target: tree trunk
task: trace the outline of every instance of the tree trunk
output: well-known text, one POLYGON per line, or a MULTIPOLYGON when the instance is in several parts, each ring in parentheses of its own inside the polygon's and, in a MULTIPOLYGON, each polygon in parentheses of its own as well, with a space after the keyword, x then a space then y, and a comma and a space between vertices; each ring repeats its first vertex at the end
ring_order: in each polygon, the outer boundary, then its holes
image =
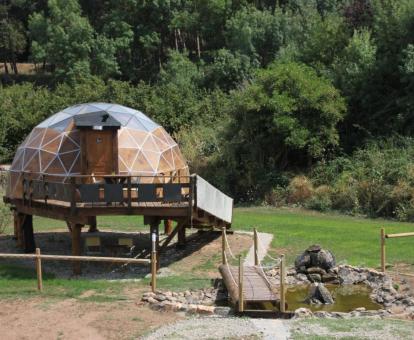
POLYGON ((4 61, 4 66, 6 75, 7 74, 9 74, 8 66, 6 61, 4 61))

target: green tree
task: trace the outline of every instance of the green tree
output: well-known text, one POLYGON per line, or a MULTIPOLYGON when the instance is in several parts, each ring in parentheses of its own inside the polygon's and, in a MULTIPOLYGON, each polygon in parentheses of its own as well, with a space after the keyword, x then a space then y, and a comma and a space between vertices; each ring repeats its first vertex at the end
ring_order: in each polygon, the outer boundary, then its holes
POLYGON ((8 73, 8 69, 7 62, 9 62, 15 74, 19 73, 18 72, 17 63, 17 56, 24 52, 27 43, 26 38, 24 27, 22 22, 10 17, 9 14, 10 6, 6 5, 0 4, 0 60, 4 62, 5 71, 8 73))
POLYGON ((311 68, 305 65, 291 62, 273 64, 267 69, 259 71, 254 82, 244 89, 233 94, 232 122, 229 127, 227 137, 229 141, 228 145, 229 161, 228 167, 232 174, 233 191, 242 196, 253 189, 260 195, 263 189, 269 186, 269 175, 278 171, 297 166, 308 166, 312 160, 323 158, 334 147, 338 145, 338 138, 337 123, 343 119, 346 107, 343 98, 327 79, 321 77, 311 68))

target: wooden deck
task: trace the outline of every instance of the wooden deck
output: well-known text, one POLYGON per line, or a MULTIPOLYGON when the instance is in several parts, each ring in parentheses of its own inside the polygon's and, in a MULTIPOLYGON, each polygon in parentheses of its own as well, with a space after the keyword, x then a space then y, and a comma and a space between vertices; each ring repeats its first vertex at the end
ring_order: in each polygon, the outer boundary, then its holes
MULTIPOLYGON (((277 286, 267 280, 262 273, 259 267, 253 266, 243 266, 243 298, 245 303, 254 302, 262 302, 264 303, 269 302, 278 304, 280 300, 279 290, 277 286)), ((236 305, 239 301, 239 291, 238 287, 239 277, 239 268, 235 266, 223 265, 218 268, 221 274, 225 285, 232 301, 236 305)))

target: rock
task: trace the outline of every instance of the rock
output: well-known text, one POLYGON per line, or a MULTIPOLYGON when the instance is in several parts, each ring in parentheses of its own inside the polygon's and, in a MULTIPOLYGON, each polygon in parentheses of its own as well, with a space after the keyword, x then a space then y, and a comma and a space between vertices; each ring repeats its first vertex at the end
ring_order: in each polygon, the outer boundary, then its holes
POLYGON ((313 313, 314 316, 320 318, 332 318, 332 317, 329 312, 323 311, 318 311, 313 313))
POLYGON ((156 299, 152 297, 148 297, 147 299, 146 297, 146 301, 151 304, 155 304, 158 303, 158 299, 157 301, 156 299))
POLYGON ((306 275, 301 273, 297 274, 295 277, 298 281, 302 281, 304 282, 308 281, 308 279, 306 275))
POLYGON ((323 275, 322 276, 321 280, 323 283, 337 281, 337 276, 335 274, 331 273, 327 273, 323 275))
POLYGON ((314 273, 316 274, 309 274, 308 277, 309 281, 312 282, 321 282, 321 275, 319 274, 314 273))
POLYGON ((333 304, 334 302, 333 298, 328 289, 321 283, 315 283, 317 284, 312 284, 309 295, 305 301, 309 303, 317 303, 317 302, 325 304, 333 304))
POLYGON ((143 294, 143 298, 153 297, 154 298, 156 294, 152 292, 147 292, 143 294))
POLYGON ((211 306, 198 305, 197 308, 197 312, 201 314, 207 314, 209 315, 214 314, 214 308, 215 307, 211 306))
POLYGON ((313 314, 311 310, 307 308, 302 308, 304 307, 300 308, 299 308, 294 311, 294 315, 293 317, 294 319, 301 318, 308 318, 313 316, 313 314))
POLYGON ((346 284, 355 284, 361 282, 360 277, 359 273, 355 271, 350 267, 346 266, 347 267, 343 266, 338 269, 338 276, 341 283, 346 284))
POLYGON ((325 275, 327 274, 325 270, 321 268, 317 267, 309 267, 311 268, 307 268, 307 270, 306 270, 308 274, 316 274, 325 275))
POLYGON ((166 296, 163 294, 157 294, 155 297, 155 299, 159 301, 163 301, 166 300, 166 296))
POLYGON ((329 250, 323 249, 318 245, 311 246, 295 259, 295 267, 298 272, 303 272, 307 269, 311 267, 316 267, 321 268, 325 270, 328 270, 334 267, 336 263, 334 255, 329 250))
POLYGON ((356 308, 355 311, 360 312, 364 311, 367 309, 364 307, 358 307, 360 308, 356 308))
POLYGON ((227 316, 233 314, 233 312, 231 308, 229 307, 219 306, 214 308, 214 313, 221 316, 227 316))

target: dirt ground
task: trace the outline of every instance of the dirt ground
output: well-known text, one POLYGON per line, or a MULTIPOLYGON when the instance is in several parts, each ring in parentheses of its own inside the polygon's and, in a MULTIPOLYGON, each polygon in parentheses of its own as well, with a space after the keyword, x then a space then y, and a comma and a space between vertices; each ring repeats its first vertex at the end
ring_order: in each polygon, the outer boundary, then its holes
MULTIPOLYGON (((126 300, 111 302, 93 302, 94 291, 86 291, 79 298, 61 299, 56 299, 41 297, 22 299, 8 299, 0 300, 0 339, 40 339, 44 340, 53 339, 136 339, 162 326, 186 317, 179 313, 153 311, 141 302, 141 296, 145 289, 141 288, 133 289, 127 288, 122 293, 126 300)), ((221 261, 221 239, 218 233, 200 233, 195 232, 189 238, 187 248, 178 251, 173 243, 162 257, 162 266, 168 266, 173 273, 180 274, 188 272, 201 277, 215 278, 219 277, 217 267, 221 261)), ((55 254, 70 253, 70 239, 67 232, 59 232, 36 233, 36 242, 43 248, 42 252, 55 254)), ((112 268, 98 267, 89 264, 84 270, 83 277, 104 279, 125 278, 139 278, 143 273, 128 268, 115 275, 112 268)), ((244 235, 234 234, 228 236, 230 246, 235 250, 246 252, 252 244, 251 237, 244 235)), ((45 269, 59 277, 66 277, 70 275, 70 264, 49 262, 45 263, 45 269)), ((2 236, 0 240, 0 248, 2 252, 22 252, 16 248, 11 236, 2 236)), ((108 242, 116 240, 120 233, 115 232, 106 232, 102 234, 108 242)), ((136 234, 131 233, 134 238, 134 243, 140 244, 148 239, 148 235, 136 234)), ((30 261, 25 264, 30 268, 35 265, 30 261)))
POLYGON ((0 300, 0 312, 1 338, 10 340, 17 339, 40 339, 44 340, 69 339, 134 339, 165 324, 182 318, 178 313, 164 312, 160 316, 160 312, 154 311, 142 305, 138 296, 136 300, 106 303, 81 302, 75 299, 69 299, 54 301, 39 298, 27 300, 0 300))

